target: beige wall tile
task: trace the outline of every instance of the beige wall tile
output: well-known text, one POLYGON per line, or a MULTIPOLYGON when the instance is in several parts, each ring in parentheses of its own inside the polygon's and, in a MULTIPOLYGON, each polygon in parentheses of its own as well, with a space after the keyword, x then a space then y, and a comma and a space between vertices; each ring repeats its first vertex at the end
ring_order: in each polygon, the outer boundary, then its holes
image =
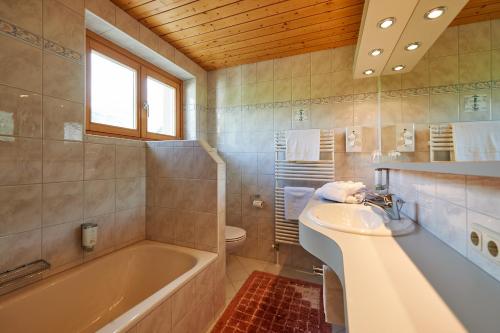
POLYGON ((375 123, 376 117, 376 111, 377 107, 375 101, 368 100, 363 102, 354 102, 354 125, 359 126, 368 126, 375 123))
POLYGON ((36 34, 41 35, 42 29, 42 1, 38 0, 28 0, 24 1, 14 0, 5 0, 0 3, 0 17, 8 21, 9 22, 29 31, 36 34))
POLYGON ((352 71, 353 62, 355 51, 355 46, 346 46, 344 47, 337 48, 333 50, 333 71, 350 70, 352 71))
MULTIPOLYGON (((171 61, 174 61, 175 49, 174 47, 164 40, 160 39, 158 49, 158 53, 165 57, 166 58, 171 61)), ((197 100, 202 100, 205 105, 206 101, 206 86, 205 84, 205 89, 197 89, 197 100)))
POLYGON ((257 66, 256 62, 251 64, 247 64, 241 65, 241 83, 242 85, 256 83, 257 81, 257 66))
POLYGON ((191 280, 177 291, 172 297, 172 323, 174 327, 186 316, 189 311, 192 301, 196 296, 195 281, 191 280))
POLYGON ((311 53, 311 74, 326 74, 332 72, 332 50, 328 49, 311 53))
POLYGON ((492 68, 491 72, 492 76, 491 79, 494 80, 500 80, 500 50, 493 50, 491 55, 492 61, 492 68))
POLYGON ((130 36, 135 39, 139 41, 139 33, 141 24, 136 20, 124 11, 116 7, 116 27, 130 36))
POLYGON ((377 78, 373 77, 371 78, 367 78, 355 80, 353 81, 354 91, 355 94, 376 92, 377 90, 377 78))
POLYGON ((491 105, 492 113, 492 120, 500 120, 500 89, 498 88, 492 88, 492 101, 491 99, 492 107, 491 105))
POLYGON ((175 238, 175 224, 177 212, 173 209, 164 208, 160 207, 147 207, 146 230, 146 235, 147 239, 170 243, 174 242, 175 238))
MULTIPOLYGON (((196 248, 209 251, 216 252, 217 248, 217 215, 208 213, 196 213, 195 220, 195 242, 196 248)), ((183 222, 185 223, 187 221, 182 221, 183 222)))
POLYGON ((402 96, 402 121, 405 123, 429 123, 429 95, 423 95, 419 96, 402 96))
POLYGON ((115 178, 115 145, 101 144, 85 143, 85 154, 84 159, 85 163, 84 170, 84 180, 101 179, 110 179, 115 178))
POLYGON ((467 178, 467 208, 471 209, 477 212, 495 217, 500 216, 500 179, 496 178, 479 177, 469 176, 467 178))
POLYGON ((161 304, 152 312, 138 323, 137 328, 137 333, 151 333, 155 332, 170 333, 172 330, 172 302, 170 298, 161 304))
POLYGON ((194 154, 193 177, 199 179, 217 179, 217 165, 212 159, 206 152, 203 148, 195 147, 194 150, 194 154))
POLYGON ((292 79, 299 78, 310 77, 311 73, 311 56, 310 52, 305 54, 301 54, 291 57, 291 63, 292 79))
POLYGON ((475 53, 481 51, 487 51, 491 49, 491 32, 490 21, 484 21, 458 26, 459 34, 459 54, 471 53, 475 53))
POLYGON ((15 234, 3 237, 0 237, 0 251, 3 255, 0 258, 0 270, 3 272, 23 265, 41 258, 41 230, 39 229, 29 231, 15 234))
POLYGON ((310 76, 304 76, 302 77, 294 77, 292 80, 292 100, 300 100, 309 99, 311 95, 311 87, 310 76))
POLYGON ((273 81, 267 81, 263 82, 258 82, 256 88, 256 102, 259 103, 269 103, 273 102, 273 81))
POLYGON ((83 259, 83 250, 81 246, 81 221, 73 223, 67 223, 51 226, 44 227, 42 230, 42 255, 44 259, 50 263, 52 269, 69 264, 82 261, 83 259))
MULTIPOLYGON (((320 128, 331 129, 333 126, 333 122, 334 114, 331 105, 321 104, 313 104, 310 109, 311 125, 312 128, 320 128)), ((273 161, 274 163, 274 156, 273 161)))
POLYGON ((279 58, 274 60, 274 80, 276 80, 291 79, 292 73, 291 74, 292 59, 291 57, 288 57, 284 58, 279 58))
POLYGON ((311 98, 316 98, 329 97, 331 94, 331 76, 330 72, 325 74, 316 74, 311 76, 311 98))
POLYGON ((242 104, 244 105, 248 105, 255 104, 257 100, 257 84, 248 84, 242 86, 242 104))
POLYGON ((70 181, 83 180, 83 144, 78 142, 62 141, 44 140, 43 145, 43 181, 46 182, 70 181))
POLYGON ((275 80, 274 83, 274 102, 278 102, 289 101, 291 100, 291 91, 292 83, 290 79, 285 79, 281 80, 275 80))
POLYGON ((500 19, 496 19, 491 21, 491 31, 492 45, 492 49, 496 49, 500 48, 500 19))
POLYGON ((115 17, 116 7, 111 1, 93 0, 85 0, 85 8, 89 10, 96 15, 114 25, 115 23, 115 17))
POLYGON ((382 124, 394 124, 401 123, 402 119, 402 107, 401 98, 382 98, 380 103, 381 121, 382 124))
POLYGON ((145 238, 145 207, 137 207, 132 209, 120 211, 116 213, 116 218, 115 222, 116 228, 116 245, 119 246, 127 244, 133 241, 137 241, 145 238))
POLYGON ((411 72, 402 75, 402 85, 403 89, 425 87, 429 86, 429 66, 427 58, 423 58, 413 69, 411 72))
POLYGON ((461 175, 437 174, 436 177, 436 195, 440 198, 447 201, 460 206, 465 207, 466 205, 466 177, 461 175))
POLYGON ((382 76, 380 77, 381 83, 381 90, 384 91, 400 90, 402 87, 402 76, 401 74, 397 74, 395 75, 388 75, 382 76))
POLYGON ((226 75, 226 84, 230 86, 240 86, 242 83, 242 66, 237 66, 233 67, 227 68, 226 75))
POLYGON ((41 185, 8 186, 4 186, 0 187, 0 236, 4 236, 8 234, 16 233, 40 228, 41 224, 41 216, 42 212, 41 201, 41 185))
POLYGON ((83 66, 77 63, 71 62, 63 58, 44 51, 43 62, 43 89, 44 95, 55 97, 68 100, 79 103, 83 103, 84 85, 83 66))
POLYGON ((461 54, 459 58, 460 83, 465 83, 479 81, 489 81, 491 78, 491 52, 480 52, 476 53, 461 54))
POLYGON ((0 137, 0 185, 9 185, 33 183, 37 183, 41 182, 42 168, 41 140, 35 139, 7 137, 0 137))
POLYGON ((111 213, 115 211, 115 180, 95 180, 91 181, 84 181, 84 191, 85 195, 84 204, 84 217, 91 217, 111 213))
POLYGON ((351 100, 351 102, 347 102, 335 103, 333 106, 333 127, 341 127, 352 126, 354 123, 354 104, 351 100))
POLYGON ((6 36, 0 36, 0 47, 2 51, 0 54, 0 84, 4 84, 10 86, 19 88, 38 93, 42 92, 42 51, 39 49, 6 36))
POLYGON ((440 57, 454 55, 458 55, 458 27, 448 27, 431 47, 428 52, 430 58, 436 57, 440 57))
POLYGON ((83 182, 79 181, 80 182, 67 182, 43 184, 43 216, 42 221, 44 226, 75 221, 83 219, 83 200, 84 195, 83 188, 83 182))
POLYGON ((140 206, 145 206, 145 176, 140 178, 134 178, 118 179, 116 182, 116 210, 123 210, 132 208, 140 206))
POLYGON ((83 137, 83 105, 81 104, 46 96, 43 99, 43 131, 45 139, 70 140, 81 141, 83 137))
POLYGON ((256 63, 256 82, 262 82, 273 81, 273 60, 267 60, 269 61, 264 61, 256 63))
POLYGON ((84 14, 84 0, 57 0, 60 2, 64 5, 72 10, 78 14, 83 16, 84 14))
POLYGON ((430 95, 430 119, 431 123, 450 122, 457 121, 458 119, 459 103, 458 94, 454 93, 449 94, 430 95))
POLYGON ((140 24, 139 31, 139 41, 146 46, 151 49, 157 51, 159 46, 160 38, 154 33, 146 27, 144 25, 140 24))
POLYGON ((42 123, 42 100, 41 95, 18 89, 5 86, 0 86, 0 135, 11 135, 27 137, 33 137, 37 138, 41 137, 42 123))
POLYGON ((84 19, 82 15, 77 13, 65 6, 62 6, 61 3, 55 0, 43 0, 43 34, 44 38, 55 42, 62 46, 83 54, 84 48, 84 19))
POLYGON ((438 57, 429 59, 430 85, 435 86, 447 85, 456 84, 459 82, 459 76, 458 55, 450 55, 452 56, 438 57))
POLYGON ((332 77, 332 92, 334 96, 349 95, 354 94, 354 81, 352 75, 352 70, 343 70, 339 71, 333 72, 332 77))
POLYGON ((116 145, 116 178, 129 177, 141 177, 145 176, 145 149, 133 147, 116 145))

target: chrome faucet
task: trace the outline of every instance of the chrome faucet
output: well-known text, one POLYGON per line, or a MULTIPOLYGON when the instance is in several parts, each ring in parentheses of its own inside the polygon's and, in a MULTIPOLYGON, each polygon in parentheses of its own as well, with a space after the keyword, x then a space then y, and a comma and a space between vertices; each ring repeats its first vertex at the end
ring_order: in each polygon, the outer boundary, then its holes
POLYGON ((365 206, 369 206, 368 205, 381 208, 386 212, 390 219, 395 220, 400 220, 401 218, 400 213, 403 206, 405 202, 402 199, 396 198, 396 196, 392 194, 386 194, 368 193, 366 197, 363 202, 365 206))

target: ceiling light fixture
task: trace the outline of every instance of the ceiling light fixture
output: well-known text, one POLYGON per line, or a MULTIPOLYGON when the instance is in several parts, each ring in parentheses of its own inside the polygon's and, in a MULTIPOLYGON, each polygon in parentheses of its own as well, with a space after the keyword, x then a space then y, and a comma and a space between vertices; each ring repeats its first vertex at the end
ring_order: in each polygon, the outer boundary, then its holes
POLYGON ((383 53, 383 49, 382 49, 376 48, 378 49, 374 49, 369 52, 369 56, 370 55, 375 57, 381 55, 383 53))
POLYGON ((383 29, 387 29, 393 25, 396 22, 396 18, 392 17, 388 17, 388 18, 383 19, 378 22, 377 25, 379 28, 383 29))
POLYGON ((428 19, 429 20, 434 20, 440 17, 445 13, 446 9, 446 7, 444 6, 441 6, 434 8, 425 13, 424 18, 428 19))
POLYGON ((375 70, 371 69, 368 69, 362 72, 364 73, 362 74, 366 75, 370 75, 374 74, 375 70))
POLYGON ((421 43, 419 42, 415 42, 408 44, 405 46, 405 50, 408 51, 413 51, 417 49, 421 46, 421 43))
POLYGON ((403 65, 399 65, 395 66, 391 69, 394 71, 400 71, 404 69, 406 67, 403 65))

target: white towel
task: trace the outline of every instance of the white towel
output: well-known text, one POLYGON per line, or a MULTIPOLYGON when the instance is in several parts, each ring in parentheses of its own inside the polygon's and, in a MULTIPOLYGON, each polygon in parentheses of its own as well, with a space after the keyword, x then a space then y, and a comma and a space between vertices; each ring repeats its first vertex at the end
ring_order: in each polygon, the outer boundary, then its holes
POLYGON ((486 122, 470 122, 452 123, 455 158, 456 161, 485 161, 500 160, 500 121, 490 121, 486 122))
POLYGON ((325 317, 325 321, 328 323, 339 326, 345 326, 343 298, 342 286, 339 279, 335 273, 331 268, 326 265, 323 265, 323 298, 325 317))
POLYGON ((320 159, 320 129, 310 129, 308 130, 293 130, 287 131, 286 142, 286 159, 290 161, 316 161, 320 159))
POLYGON ((285 218, 289 220, 298 220, 299 216, 307 204, 309 200, 313 195, 315 191, 314 188, 302 187, 284 187, 285 214, 285 218))
POLYGON ((355 204, 360 203, 364 200, 365 196, 366 186, 362 182, 342 181, 339 181, 326 184, 317 190, 317 194, 323 198, 329 200, 344 203, 350 203, 355 204))

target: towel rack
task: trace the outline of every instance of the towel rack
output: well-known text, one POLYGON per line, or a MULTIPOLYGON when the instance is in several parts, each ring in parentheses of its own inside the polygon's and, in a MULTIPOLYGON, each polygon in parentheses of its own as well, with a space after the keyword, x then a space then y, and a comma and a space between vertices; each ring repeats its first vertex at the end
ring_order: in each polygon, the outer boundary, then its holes
POLYGON ((279 131, 275 132, 274 140, 275 146, 275 243, 293 244, 298 245, 299 241, 298 221, 285 219, 284 208, 284 186, 307 186, 317 188, 325 183, 333 181, 335 177, 334 158, 334 131, 330 129, 326 130, 321 130, 320 139, 320 160, 316 161, 286 161, 286 131, 279 131))
POLYGON ((430 162, 443 161, 454 161, 455 159, 454 153, 453 132, 451 124, 439 124, 435 125, 430 125, 430 162))

